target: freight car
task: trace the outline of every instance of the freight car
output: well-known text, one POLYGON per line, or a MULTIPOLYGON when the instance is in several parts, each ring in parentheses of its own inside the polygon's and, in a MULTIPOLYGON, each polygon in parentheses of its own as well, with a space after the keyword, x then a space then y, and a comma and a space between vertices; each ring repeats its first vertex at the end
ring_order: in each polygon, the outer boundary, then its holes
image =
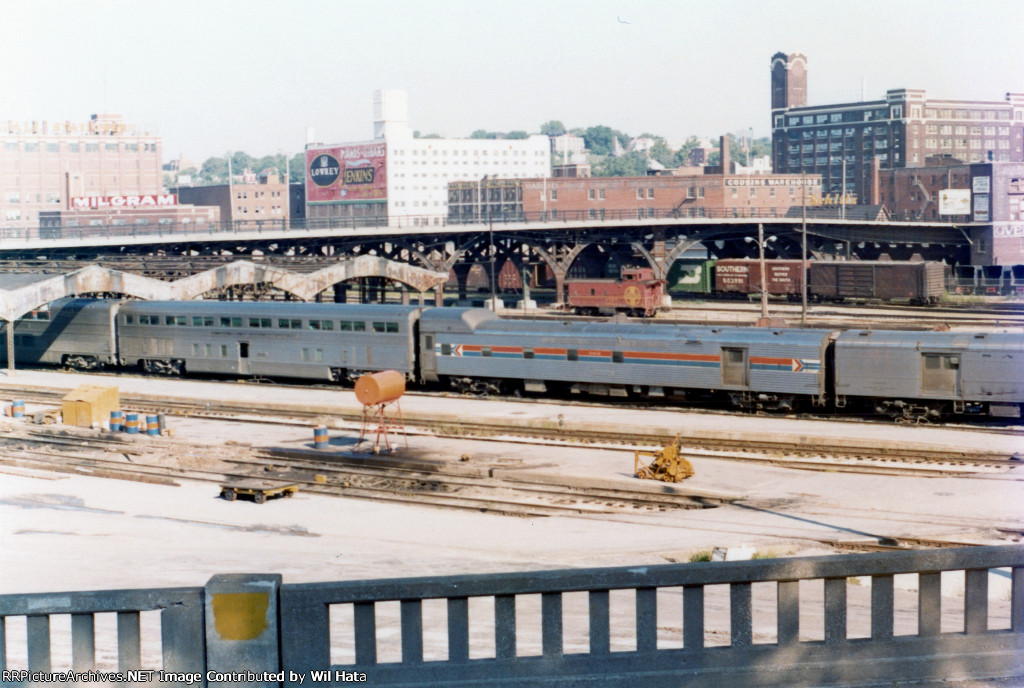
POLYGON ((568 292, 567 308, 572 309, 576 314, 595 315, 602 313, 621 312, 634 316, 650 317, 665 306, 666 290, 666 281, 654 277, 653 269, 648 268, 621 268, 620 279, 577 279, 567 280, 568 292))
POLYGON ((945 293, 946 267, 943 263, 926 261, 811 261, 809 265, 809 292, 815 299, 841 301, 848 299, 904 300, 917 305, 937 303, 945 293))
POLYGON ((76 299, 59 301, 16 324, 14 335, 20 361, 84 368, 122 367, 164 374, 202 373, 344 381, 378 370, 397 369, 408 379, 427 384, 444 384, 461 392, 500 393, 516 390, 720 402, 741 408, 787 410, 802 405, 843 412, 847 409, 918 420, 965 414, 1020 418, 1024 400, 1024 335, 1011 333, 860 331, 689 326, 636 323, 504 320, 484 309, 299 303, 102 301, 76 299))
MULTIPOLYGON (((769 278, 767 286, 769 295, 795 298, 801 294, 803 278, 807 280, 808 296, 818 301, 855 299, 911 302, 917 304, 936 303, 944 293, 949 267, 940 262, 916 261, 806 261, 807 271, 800 271, 801 260, 766 259, 765 263, 769 278)), ((678 261, 669 272, 669 283, 671 291, 690 295, 717 295, 760 294, 761 285, 759 260, 753 259, 678 261)))
MULTIPOLYGON (((715 283, 715 291, 720 294, 759 294, 762 289, 762 278, 760 261, 743 259, 718 260, 714 267, 715 283)), ((799 297, 802 293, 806 269, 806 262, 798 260, 765 260, 765 271, 768 275, 766 286, 769 295, 799 297)))

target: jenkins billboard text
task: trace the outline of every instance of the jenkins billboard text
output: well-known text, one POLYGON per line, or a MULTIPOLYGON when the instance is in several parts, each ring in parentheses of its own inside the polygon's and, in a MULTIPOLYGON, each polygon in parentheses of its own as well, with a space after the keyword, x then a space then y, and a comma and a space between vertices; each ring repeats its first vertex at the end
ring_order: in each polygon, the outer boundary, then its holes
POLYGON ((386 201, 387 195, 386 164, 386 144, 382 142, 306 149, 306 200, 311 203, 324 202, 329 203, 371 201, 386 201))

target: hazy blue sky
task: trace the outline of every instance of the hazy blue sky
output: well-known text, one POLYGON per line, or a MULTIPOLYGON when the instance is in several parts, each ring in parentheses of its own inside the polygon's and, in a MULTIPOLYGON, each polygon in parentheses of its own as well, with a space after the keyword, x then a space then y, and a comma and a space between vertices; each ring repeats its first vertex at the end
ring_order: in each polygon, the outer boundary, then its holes
POLYGON ((828 1, 550 0, 431 0, 297 0, 293 2, 198 0, 0 0, 0 119, 84 122, 92 113, 107 111, 163 136, 166 159, 182 154, 200 160, 235 149, 255 155, 302 150, 308 125, 324 143, 372 138, 372 93, 380 87, 408 90, 410 125, 423 132, 463 138, 476 129, 536 131, 549 118, 573 128, 604 124, 633 135, 649 132, 680 141, 690 134, 709 136, 752 128, 756 137, 770 134, 769 58, 777 51, 805 53, 809 62, 809 103, 859 101, 863 78, 868 99, 881 97, 887 88, 923 88, 936 97, 1002 101, 1007 91, 1024 91, 1024 0, 863 0, 857 3, 828 1))

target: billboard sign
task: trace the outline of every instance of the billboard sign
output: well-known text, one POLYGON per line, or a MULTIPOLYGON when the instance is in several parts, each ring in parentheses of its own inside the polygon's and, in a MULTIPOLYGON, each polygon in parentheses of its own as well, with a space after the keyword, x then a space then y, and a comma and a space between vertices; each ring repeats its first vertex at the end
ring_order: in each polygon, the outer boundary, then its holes
POLYGON ((91 196, 87 197, 70 197, 70 208, 75 209, 118 208, 126 207, 171 206, 177 205, 177 194, 150 194, 146 195, 91 196))
POLYGON ((973 201, 973 220, 976 222, 989 222, 989 194, 975 194, 973 201))
POLYGON ((387 195, 386 162, 386 144, 382 142, 310 149, 306 150, 306 198, 309 203, 341 203, 375 201, 386 201, 387 195))
POLYGON ((985 194, 990 193, 991 179, 989 176, 977 176, 972 179, 972 189, 975 194, 985 194))
POLYGON ((969 215, 971 211, 971 191, 967 189, 947 189, 939 191, 939 215, 969 215))

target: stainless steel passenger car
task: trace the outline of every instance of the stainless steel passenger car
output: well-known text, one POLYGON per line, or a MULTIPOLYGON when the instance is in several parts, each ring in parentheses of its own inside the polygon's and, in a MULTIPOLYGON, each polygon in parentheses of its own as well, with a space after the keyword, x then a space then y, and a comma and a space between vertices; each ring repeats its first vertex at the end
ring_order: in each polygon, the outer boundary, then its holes
MULTIPOLYGON (((117 365, 117 355, 114 318, 119 302, 77 298, 56 300, 47 308, 42 308, 28 314, 15 323, 14 344, 18 362, 26 364, 52 364, 81 369, 94 369, 117 365)), ((6 337, 0 337, 0 353, 6 358, 6 337)))
POLYGON ((984 332, 913 332, 850 330, 838 335, 835 345, 835 384, 836 406, 841 408, 852 402, 866 402, 874 405, 874 411, 898 417, 923 419, 953 413, 977 413, 1006 417, 1020 417, 1024 396, 1024 338, 1020 334, 984 332))
POLYGON ((809 399, 816 405, 826 404, 826 363, 831 337, 830 331, 725 327, 720 328, 620 323, 596 323, 502 320, 486 311, 448 308, 424 310, 420 320, 422 377, 429 381, 448 379, 457 390, 497 393, 521 380, 526 391, 544 391, 553 386, 566 386, 572 391, 620 396, 665 397, 709 392, 724 395, 735 405, 753 408, 790 408, 797 399, 809 399))
POLYGON ((421 308, 413 306, 204 301, 178 302, 130 301, 120 307, 117 318, 119 352, 122 365, 156 373, 179 374, 185 372, 331 380, 354 379, 367 371, 397 370, 412 378, 415 368, 416 325, 421 308))

